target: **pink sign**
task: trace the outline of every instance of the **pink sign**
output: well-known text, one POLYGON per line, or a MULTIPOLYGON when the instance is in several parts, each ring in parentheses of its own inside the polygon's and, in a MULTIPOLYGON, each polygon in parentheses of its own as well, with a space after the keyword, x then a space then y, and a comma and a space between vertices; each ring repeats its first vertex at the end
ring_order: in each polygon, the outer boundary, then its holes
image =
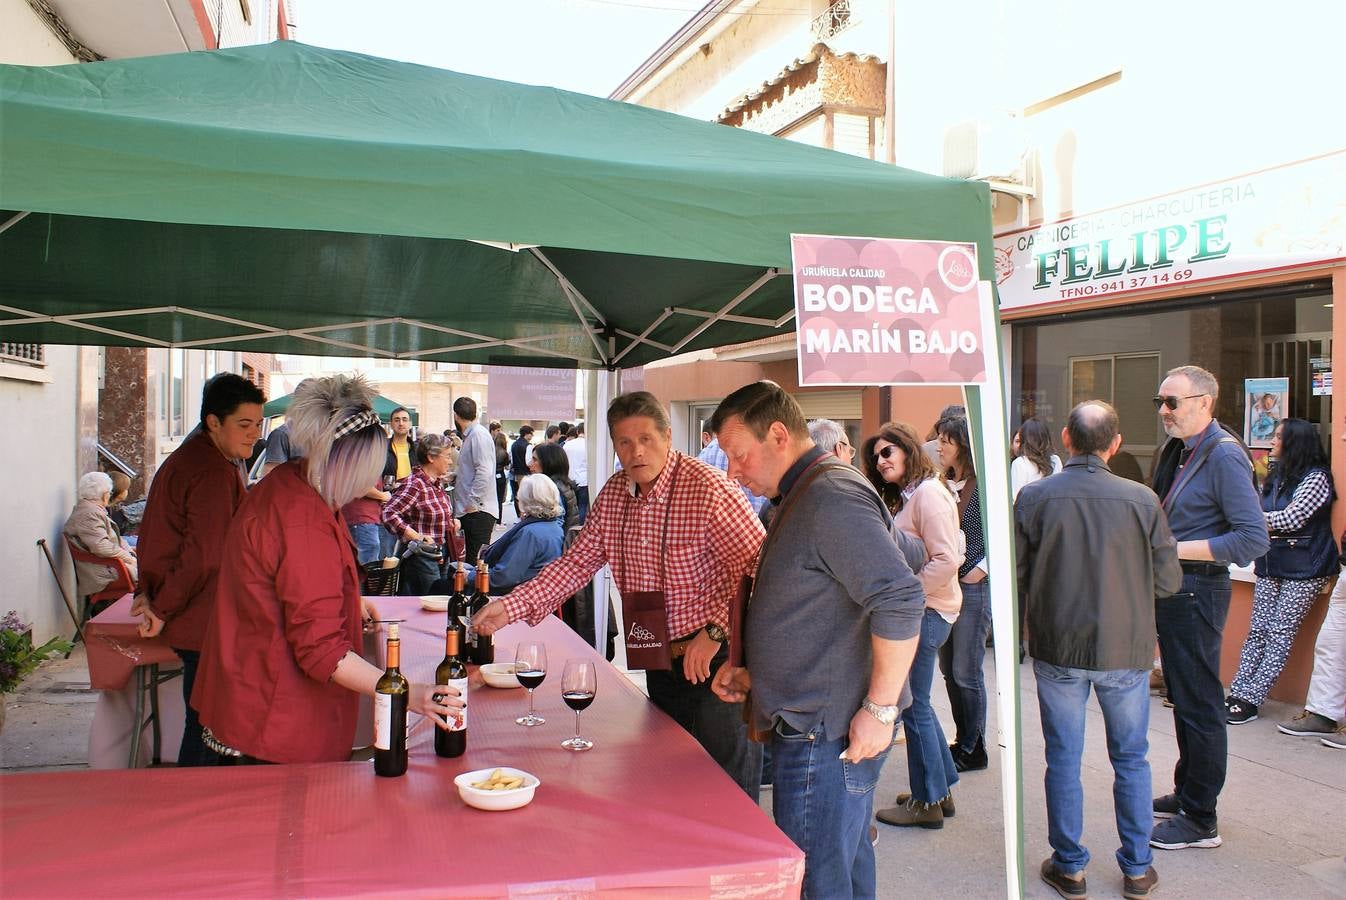
POLYGON ((792 234, 792 246, 800 385, 984 384, 987 366, 980 316, 976 246, 968 243, 792 234))
POLYGON ((488 400, 485 411, 494 419, 510 420, 574 421, 576 412, 576 371, 571 369, 487 366, 488 380, 488 400))

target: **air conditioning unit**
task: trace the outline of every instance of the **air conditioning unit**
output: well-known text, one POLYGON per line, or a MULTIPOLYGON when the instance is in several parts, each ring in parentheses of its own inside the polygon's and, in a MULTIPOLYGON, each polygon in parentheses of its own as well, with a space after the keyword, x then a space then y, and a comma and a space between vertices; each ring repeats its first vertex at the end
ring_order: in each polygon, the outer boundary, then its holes
POLYGON ((1013 116, 1007 115, 992 121, 964 121, 947 129, 944 136, 943 173, 946 177, 985 181, 995 190, 1026 198, 1036 196, 1037 190, 1021 122, 1013 116))

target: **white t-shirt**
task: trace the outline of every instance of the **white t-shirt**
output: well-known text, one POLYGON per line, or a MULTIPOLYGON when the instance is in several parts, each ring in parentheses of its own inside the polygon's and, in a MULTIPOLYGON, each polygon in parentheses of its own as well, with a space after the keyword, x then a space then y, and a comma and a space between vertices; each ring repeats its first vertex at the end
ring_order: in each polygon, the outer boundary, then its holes
POLYGON ((569 476, 576 485, 583 487, 588 487, 587 464, 587 439, 583 436, 568 439, 562 448, 565 452, 569 461, 569 476))
MULTIPOLYGON (((1018 456, 1011 462, 1011 477, 1012 497, 1015 501, 1022 488, 1027 485, 1045 477, 1033 462, 1025 456, 1018 456)), ((1061 460, 1057 455, 1053 454, 1050 458, 1053 474, 1061 472, 1063 467, 1061 460)))

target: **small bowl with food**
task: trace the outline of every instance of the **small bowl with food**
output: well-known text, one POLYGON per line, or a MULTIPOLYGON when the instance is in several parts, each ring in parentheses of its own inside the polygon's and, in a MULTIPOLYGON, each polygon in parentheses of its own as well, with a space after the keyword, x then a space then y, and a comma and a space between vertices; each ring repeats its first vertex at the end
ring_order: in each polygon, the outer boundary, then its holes
POLYGON ((480 666, 480 671, 483 679, 488 686, 501 689, 519 688, 523 687, 516 676, 516 667, 514 663, 491 663, 480 666))
POLYGON ((450 595, 425 595, 420 598, 420 604, 423 610, 433 612, 447 612, 451 599, 450 595))
POLYGON ((468 806, 487 811, 500 811, 520 808, 531 802, 540 781, 537 777, 525 771, 509 767, 496 767, 465 772, 455 777, 454 782, 461 798, 468 806))

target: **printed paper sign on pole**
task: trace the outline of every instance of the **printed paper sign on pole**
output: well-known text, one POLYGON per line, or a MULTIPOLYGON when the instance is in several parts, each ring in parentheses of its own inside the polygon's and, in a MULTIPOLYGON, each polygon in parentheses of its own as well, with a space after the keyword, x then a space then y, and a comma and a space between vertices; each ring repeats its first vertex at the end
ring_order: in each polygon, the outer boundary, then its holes
POLYGON ((509 367, 487 366, 488 382, 488 398, 487 411, 493 419, 567 421, 575 418, 576 370, 529 367, 509 367))
POLYGON ((792 247, 800 386, 830 386, 913 384, 985 384, 988 366, 979 307, 976 245, 968 243, 813 235, 791 235, 792 247))

